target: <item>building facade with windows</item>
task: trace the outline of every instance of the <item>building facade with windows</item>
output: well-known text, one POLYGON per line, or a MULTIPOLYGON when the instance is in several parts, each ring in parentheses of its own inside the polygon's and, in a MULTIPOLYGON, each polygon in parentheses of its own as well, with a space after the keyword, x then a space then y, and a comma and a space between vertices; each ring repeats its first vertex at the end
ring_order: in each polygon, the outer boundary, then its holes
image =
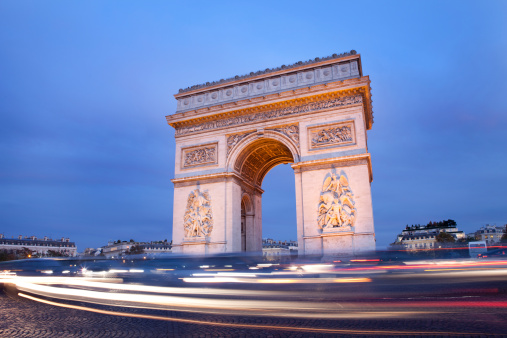
POLYGON ((298 241, 277 241, 270 238, 262 240, 262 253, 264 258, 268 260, 274 260, 284 256, 286 257, 293 256, 291 255, 297 256, 298 252, 298 241))
POLYGON ((441 233, 446 233, 454 237, 455 242, 466 238, 465 233, 457 228, 455 222, 447 223, 448 224, 435 223, 431 223, 425 226, 417 225, 408 226, 398 235, 394 245, 400 245, 407 250, 415 250, 432 249, 442 247, 442 243, 437 242, 437 236, 441 233))
POLYGON ((491 225, 487 224, 475 232, 475 239, 479 241, 485 241, 488 246, 493 245, 499 243, 506 230, 506 225, 502 226, 491 225))
POLYGON ((52 256, 51 251, 52 251, 58 255, 73 257, 77 255, 77 248, 74 242, 70 242, 70 239, 62 237, 60 240, 54 240, 45 236, 42 238, 37 238, 36 236, 24 237, 20 235, 16 238, 7 238, 2 234, 0 234, 0 250, 5 250, 9 252, 13 252, 26 249, 30 251, 32 256, 45 257, 52 256))
POLYGON ((109 242, 108 245, 101 248, 102 254, 108 258, 114 259, 123 257, 124 255, 129 254, 134 246, 137 247, 145 254, 151 255, 165 253, 171 253, 171 243, 164 241, 140 242, 130 242, 125 241, 121 242, 109 242))

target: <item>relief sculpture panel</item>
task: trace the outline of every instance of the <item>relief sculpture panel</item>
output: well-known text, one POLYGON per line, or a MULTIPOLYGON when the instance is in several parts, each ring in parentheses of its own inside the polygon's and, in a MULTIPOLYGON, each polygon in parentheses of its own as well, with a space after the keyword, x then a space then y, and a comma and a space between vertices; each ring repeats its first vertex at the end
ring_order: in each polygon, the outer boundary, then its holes
POLYGON ((353 195, 347 179, 343 174, 338 178, 335 173, 333 173, 325 179, 320 196, 318 210, 318 225, 322 230, 344 227, 353 227, 356 217, 356 210, 353 195))
POLYGON ((355 136, 354 121, 348 121, 348 122, 333 124, 322 126, 308 128, 309 142, 309 149, 311 150, 320 148, 333 147, 347 145, 355 143, 355 136))
POLYGON ((234 146, 239 143, 242 139, 251 134, 254 133, 253 130, 252 132, 248 132, 246 133, 229 135, 227 138, 227 155, 228 157, 230 153, 234 146))
MULTIPOLYGON (((298 124, 292 124, 290 125, 284 125, 271 128, 266 128, 266 130, 270 130, 278 132, 283 134, 292 140, 297 147, 299 147, 299 128, 298 124)), ((227 156, 229 156, 234 147, 242 140, 246 137, 256 132, 254 131, 244 133, 236 134, 232 134, 227 136, 227 156)))
POLYGON ((187 148, 182 148, 182 168, 194 167, 195 166, 215 164, 217 163, 217 144, 216 143, 203 146, 187 148))
POLYGON ((213 229, 213 220, 210 195, 207 191, 201 191, 196 189, 190 193, 188 198, 187 205, 184 217, 184 223, 185 237, 191 239, 191 238, 208 237, 213 229))
POLYGON ((265 111, 246 114, 241 116, 216 119, 209 121, 186 126, 176 126, 176 136, 179 136, 206 130, 210 130, 238 125, 255 122, 259 122, 281 117, 301 114, 319 110, 345 106, 363 103, 361 93, 349 96, 337 97, 332 99, 295 105, 279 108, 272 109, 265 111))
POLYGON ((299 128, 298 124, 294 124, 290 125, 286 125, 275 128, 269 128, 266 130, 273 130, 281 133, 285 135, 291 139, 296 145, 298 148, 299 146, 299 128))

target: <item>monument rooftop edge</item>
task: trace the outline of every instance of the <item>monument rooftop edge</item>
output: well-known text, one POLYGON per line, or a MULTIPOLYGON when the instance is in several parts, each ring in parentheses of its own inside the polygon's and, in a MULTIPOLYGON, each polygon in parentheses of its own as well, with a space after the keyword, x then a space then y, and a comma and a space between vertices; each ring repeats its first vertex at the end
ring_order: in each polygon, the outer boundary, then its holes
POLYGON ((307 61, 299 61, 289 65, 283 65, 279 67, 273 68, 268 68, 264 70, 260 70, 256 72, 250 72, 249 74, 241 75, 237 75, 233 77, 216 81, 191 86, 184 89, 180 88, 178 94, 174 94, 177 96, 183 93, 191 92, 199 89, 208 88, 213 86, 250 78, 253 78, 259 75, 263 75, 275 72, 282 70, 289 70, 295 68, 329 60, 337 59, 341 59, 345 57, 358 54, 355 50, 351 50, 350 52, 346 52, 341 54, 334 54, 330 56, 324 57, 316 57, 315 59, 311 59, 307 61))
POLYGON ((176 114, 191 111, 199 111, 214 106, 222 106, 228 103, 240 101, 244 102, 248 100, 289 91, 335 82, 341 82, 348 79, 362 79, 361 55, 352 50, 351 52, 324 58, 318 58, 304 62, 298 62, 292 65, 270 69, 232 78, 190 87, 173 96, 177 99, 176 114))

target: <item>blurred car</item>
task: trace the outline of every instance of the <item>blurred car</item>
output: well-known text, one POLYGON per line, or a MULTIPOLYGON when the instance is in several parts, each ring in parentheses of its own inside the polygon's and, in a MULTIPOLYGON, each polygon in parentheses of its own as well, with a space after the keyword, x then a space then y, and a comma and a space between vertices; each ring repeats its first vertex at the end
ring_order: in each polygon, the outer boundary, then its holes
POLYGON ((477 258, 507 258, 507 248, 501 248, 499 249, 492 250, 481 254, 478 254, 477 258))

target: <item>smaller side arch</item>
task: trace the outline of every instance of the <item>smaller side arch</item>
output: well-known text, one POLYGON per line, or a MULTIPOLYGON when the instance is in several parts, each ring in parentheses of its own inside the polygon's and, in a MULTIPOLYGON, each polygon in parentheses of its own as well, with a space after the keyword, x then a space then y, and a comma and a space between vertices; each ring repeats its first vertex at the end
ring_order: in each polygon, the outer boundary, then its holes
POLYGON ((250 196, 247 192, 243 192, 241 198, 241 202, 243 207, 244 206, 246 216, 247 215, 254 215, 254 208, 252 200, 250 196))

